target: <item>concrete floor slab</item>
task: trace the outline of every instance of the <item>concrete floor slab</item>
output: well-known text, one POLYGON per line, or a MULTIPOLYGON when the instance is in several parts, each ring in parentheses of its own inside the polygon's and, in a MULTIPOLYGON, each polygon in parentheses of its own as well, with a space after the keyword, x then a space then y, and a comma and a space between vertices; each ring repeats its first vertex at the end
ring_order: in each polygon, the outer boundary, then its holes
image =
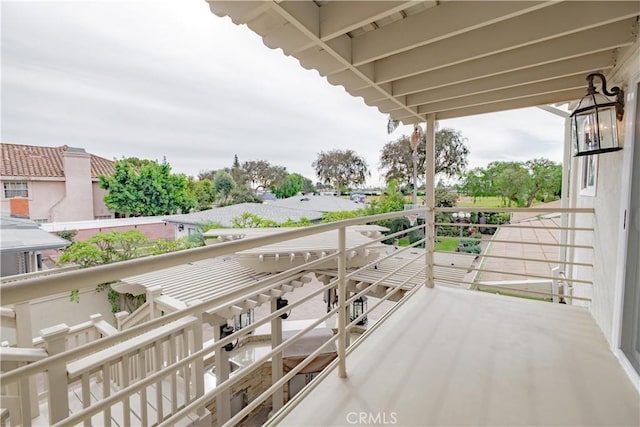
POLYGON ((603 335, 588 311, 580 308, 441 287, 433 289, 422 288, 347 358, 348 377, 340 380, 335 369, 286 415, 272 420, 271 425, 300 426, 367 425, 395 424, 405 426, 466 426, 470 425, 533 426, 640 426, 640 401, 638 393, 611 352, 603 335))

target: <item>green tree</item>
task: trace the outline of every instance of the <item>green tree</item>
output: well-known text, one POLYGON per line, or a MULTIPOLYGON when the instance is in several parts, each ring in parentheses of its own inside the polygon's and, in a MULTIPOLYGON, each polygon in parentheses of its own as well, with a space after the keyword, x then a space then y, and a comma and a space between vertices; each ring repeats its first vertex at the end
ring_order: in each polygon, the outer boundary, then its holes
POLYGON ((242 163, 242 169, 246 177, 247 183, 254 192, 261 189, 266 190, 273 190, 279 186, 287 175, 286 167, 271 164, 264 160, 255 160, 242 163))
POLYGON ((531 186, 530 191, 526 200, 526 207, 530 207, 535 199, 544 202, 555 200, 561 196, 562 178, 562 166, 554 162, 544 158, 538 158, 526 162, 525 165, 529 171, 531 176, 531 186))
POLYGON ((476 168, 466 174, 459 187, 460 191, 474 198, 492 196, 497 196, 502 198, 505 205, 514 203, 519 206, 530 207, 535 200, 546 201, 555 200, 561 196, 562 174, 562 166, 547 159, 541 158, 522 162, 510 162, 498 161, 490 163, 486 168, 476 168))
POLYGON ((215 173, 213 183, 213 187, 216 193, 219 206, 228 204, 230 200, 230 196, 232 192, 236 186, 235 182, 230 174, 222 170, 215 173))
POLYGON ((277 198, 285 198, 292 197, 302 191, 304 187, 304 178, 301 174, 294 173, 286 176, 286 177, 280 186, 276 189, 275 194, 277 198))
POLYGON ((316 192, 317 191, 316 187, 311 180, 305 177, 303 177, 303 187, 302 192, 305 194, 311 194, 316 192))
MULTIPOLYGON (((459 132, 449 128, 444 128, 436 132, 435 141, 435 175, 441 174, 450 177, 460 176, 465 170, 468 163, 469 150, 466 145, 466 140, 459 132)), ((386 143, 381 152, 380 161, 380 170, 385 171, 385 177, 386 181, 394 180, 412 186, 413 151, 408 136, 403 135, 397 140, 386 143)), ((426 171, 426 154, 425 150, 426 144, 426 138, 423 134, 418 144, 417 151, 417 170, 418 176, 424 178, 426 171)))
POLYGON ((216 194, 212 180, 207 178, 196 181, 190 178, 189 183, 189 190, 195 199, 196 201, 196 209, 199 211, 210 209, 212 208, 216 198, 216 194))
POLYGON ((244 186, 238 186, 238 184, 230 194, 231 199, 230 204, 251 203, 262 203, 263 199, 259 196, 252 192, 248 187, 244 186))
POLYGON ((170 165, 165 160, 161 163, 144 159, 127 158, 114 162, 114 173, 109 176, 99 176, 100 186, 109 192, 104 199, 106 206, 110 209, 121 212, 131 216, 148 216, 174 214, 180 212, 187 213, 196 206, 196 200, 188 190, 188 179, 183 175, 172 174, 170 165))
POLYGON ((458 188, 461 193, 473 197, 474 201, 482 197, 494 196, 495 195, 491 188, 491 182, 487 174, 487 170, 481 167, 477 167, 467 172, 458 188))
POLYGON ((518 206, 525 206, 527 196, 531 190, 531 179, 528 171, 521 162, 492 162, 487 167, 488 175, 491 180, 491 187, 497 196, 500 196, 509 207, 514 203, 518 206))
MULTIPOLYGON (((123 232, 116 231, 104 233, 98 233, 84 241, 77 241, 66 248, 57 263, 61 265, 72 263, 77 264, 82 268, 122 261, 142 256, 159 254, 184 249, 191 247, 187 240, 181 239, 174 241, 155 240, 150 242, 145 235, 136 229, 123 232)), ((135 296, 128 294, 122 295, 113 290, 109 290, 107 297, 111 304, 114 313, 124 310, 132 312, 145 302, 145 295, 135 296)), ((79 290, 71 291, 71 301, 79 302, 79 290)), ((97 291, 102 291, 108 288, 109 282, 97 286, 97 291)))
POLYGON ((367 177, 371 176, 364 158, 358 155, 352 150, 331 150, 327 152, 321 151, 312 165, 316 172, 317 177, 323 182, 332 184, 337 191, 341 191, 346 187, 352 185, 364 184, 367 177))
POLYGON ((247 178, 242 168, 237 155, 238 154, 234 155, 234 160, 232 166, 228 172, 234 180, 237 186, 245 186, 247 178))
POLYGON ((77 241, 68 247, 59 259, 59 263, 63 264, 72 263, 78 264, 82 267, 87 267, 115 262, 130 259, 145 254, 144 250, 148 242, 148 240, 144 234, 137 230, 131 230, 124 232, 113 231, 106 233, 98 233, 84 241, 77 241))

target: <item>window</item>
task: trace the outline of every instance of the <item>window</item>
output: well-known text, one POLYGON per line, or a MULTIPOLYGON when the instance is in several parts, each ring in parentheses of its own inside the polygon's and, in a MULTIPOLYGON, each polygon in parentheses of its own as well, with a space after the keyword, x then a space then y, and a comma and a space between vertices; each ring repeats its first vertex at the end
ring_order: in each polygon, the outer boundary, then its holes
POLYGON ((596 192, 597 174, 597 155, 593 155, 589 156, 583 156, 581 159, 582 163, 581 168, 581 183, 580 194, 588 196, 595 196, 596 192))
POLYGON ((27 182, 6 182, 2 185, 4 185, 4 197, 6 198, 23 197, 28 198, 28 186, 27 182))

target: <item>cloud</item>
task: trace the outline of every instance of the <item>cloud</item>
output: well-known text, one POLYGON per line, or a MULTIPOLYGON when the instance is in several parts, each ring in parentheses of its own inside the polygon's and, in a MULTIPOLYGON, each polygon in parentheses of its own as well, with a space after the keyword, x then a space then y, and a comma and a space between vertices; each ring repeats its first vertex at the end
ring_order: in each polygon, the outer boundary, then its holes
MULTIPOLYGON (((203 0, 170 0, 165 1, 71 2, 3 2, 2 25, 2 142, 54 146, 69 144, 107 158, 139 157, 168 160, 175 171, 195 176, 199 171, 230 166, 236 153, 241 161, 264 159, 314 179, 311 165, 319 151, 351 148, 368 160, 373 183, 379 183, 378 164, 380 151, 386 142, 411 131, 402 128, 392 135, 386 135, 386 116, 329 83, 316 72, 303 69, 296 60, 264 46, 260 38, 249 29, 213 15, 203 0)), ((472 164, 484 164, 508 155, 524 158, 562 156, 562 122, 545 112, 527 110, 444 121, 440 124, 460 130, 469 141, 472 164)))

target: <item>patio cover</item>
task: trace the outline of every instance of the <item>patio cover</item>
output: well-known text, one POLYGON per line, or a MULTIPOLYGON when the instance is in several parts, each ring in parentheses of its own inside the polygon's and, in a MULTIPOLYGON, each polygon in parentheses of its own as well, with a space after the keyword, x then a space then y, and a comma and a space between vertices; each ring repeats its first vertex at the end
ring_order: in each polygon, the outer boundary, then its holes
POLYGON ((8 253, 37 251, 49 249, 59 249, 69 246, 71 242, 40 229, 39 224, 29 220, 2 215, 0 218, 0 253, 8 253))
POLYGON ((629 48, 636 40, 636 28, 640 7, 637 1, 291 1, 209 1, 210 9, 218 16, 229 16, 235 24, 245 24, 263 38, 264 45, 295 57, 304 68, 316 70, 332 84, 343 86, 350 95, 362 97, 367 105, 373 106, 406 124, 425 121, 427 114, 434 114, 437 120, 546 104, 562 103, 582 98, 587 86, 585 76, 592 71, 609 72, 629 54, 629 48))

